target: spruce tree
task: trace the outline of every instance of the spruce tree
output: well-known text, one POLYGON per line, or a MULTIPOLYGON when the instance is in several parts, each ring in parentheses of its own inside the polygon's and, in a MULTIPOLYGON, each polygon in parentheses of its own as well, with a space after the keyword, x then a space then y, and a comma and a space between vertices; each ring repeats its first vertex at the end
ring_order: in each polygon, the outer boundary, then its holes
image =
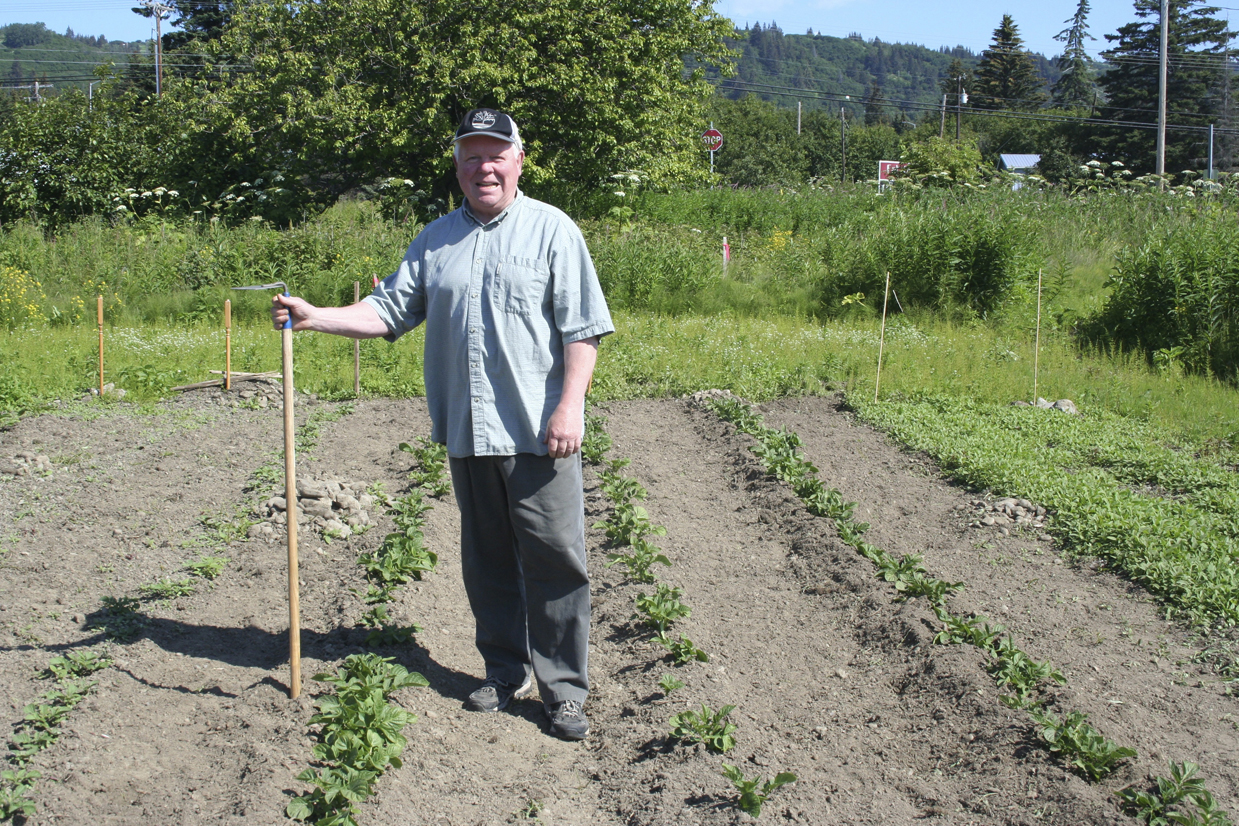
POLYGON ((1053 38, 1064 44, 1063 52, 1056 61, 1061 73, 1052 90, 1052 99, 1055 106, 1062 108, 1074 108, 1092 105, 1096 94, 1096 87, 1089 59, 1085 50, 1085 40, 1096 40, 1088 31, 1087 18, 1090 11, 1089 0, 1079 0, 1076 13, 1065 23, 1069 26, 1053 38))
MULTIPOLYGON (((1221 105, 1226 68, 1224 54, 1229 37, 1225 21, 1215 17, 1219 8, 1203 5, 1202 0, 1169 0, 1168 35, 1167 117, 1169 125, 1205 126, 1224 115, 1221 105)), ((1137 21, 1122 26, 1116 34, 1105 36, 1114 46, 1102 54, 1113 67, 1099 81, 1109 101, 1099 114, 1110 119, 1151 125, 1157 122, 1160 38, 1160 0, 1135 0, 1137 21)), ((1155 169, 1156 132, 1152 128, 1118 127, 1106 129, 1099 137, 1098 150, 1105 157, 1123 162, 1138 173, 1155 169)), ((1207 134, 1167 129, 1165 170, 1171 173, 1203 167, 1207 153, 1207 134)))
POLYGON ((994 30, 992 45, 983 52, 975 71, 975 80, 971 103, 975 107, 993 109, 1035 109, 1045 102, 1046 96, 1042 90, 1043 81, 1038 77, 1032 57, 1023 47, 1023 42, 1012 16, 1004 14, 999 27, 994 30))

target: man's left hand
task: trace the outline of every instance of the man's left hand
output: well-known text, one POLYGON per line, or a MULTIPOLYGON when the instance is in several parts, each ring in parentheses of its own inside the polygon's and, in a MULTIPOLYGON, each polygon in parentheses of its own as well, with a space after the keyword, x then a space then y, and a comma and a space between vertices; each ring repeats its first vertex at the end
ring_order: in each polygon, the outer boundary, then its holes
POLYGON ((565 458, 574 454, 581 448, 583 436, 582 414, 580 410, 566 409, 564 405, 559 405, 548 420, 546 435, 543 441, 548 447, 549 456, 556 459, 565 458))

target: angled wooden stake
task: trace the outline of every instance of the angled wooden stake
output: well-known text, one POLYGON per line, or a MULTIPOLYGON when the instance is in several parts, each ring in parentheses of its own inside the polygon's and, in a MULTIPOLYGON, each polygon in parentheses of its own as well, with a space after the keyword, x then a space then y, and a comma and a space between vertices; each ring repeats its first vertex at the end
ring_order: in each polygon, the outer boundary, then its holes
POLYGON ((875 392, 874 401, 877 402, 880 384, 880 376, 882 364, 882 359, 884 347, 884 334, 887 311, 887 304, 889 299, 890 289, 890 275, 888 270, 886 277, 883 308, 881 324, 880 341, 876 375, 875 382, 875 392))

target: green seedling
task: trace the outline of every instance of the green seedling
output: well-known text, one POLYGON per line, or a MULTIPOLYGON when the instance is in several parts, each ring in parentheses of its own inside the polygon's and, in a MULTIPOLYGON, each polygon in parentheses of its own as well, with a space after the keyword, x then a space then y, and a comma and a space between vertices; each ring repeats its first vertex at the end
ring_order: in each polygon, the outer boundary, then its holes
POLYGON ((227 556, 209 556, 201 555, 197 558, 185 564, 185 568, 192 574, 207 580, 213 580, 220 575, 230 560, 227 556))
POLYGON ((758 457, 767 472, 782 482, 793 485, 817 472, 817 468, 800 454, 801 441, 795 432, 783 430, 766 430, 758 435, 759 444, 749 448, 758 457))
POLYGON ((102 600, 102 607, 92 618, 88 627, 102 629, 107 636, 119 642, 128 642, 137 637, 146 619, 139 611, 140 600, 130 597, 118 597, 104 596, 102 600))
POLYGON ((722 763, 723 773, 731 782, 738 792, 737 807, 754 818, 760 817, 762 806, 772 792, 785 785, 795 782, 797 778, 795 774, 788 772, 778 773, 773 780, 763 782, 760 775, 747 780, 736 766, 722 763))
POLYGON ((606 418, 601 416, 586 413, 584 418, 585 428, 581 450, 582 458, 591 465, 600 465, 605 459, 605 454, 612 448, 613 444, 611 437, 605 432, 606 418))
POLYGON ((49 661, 45 674, 61 680, 69 680, 74 677, 85 676, 108 667, 113 663, 110 659, 104 658, 91 651, 71 652, 65 655, 56 657, 49 661))
POLYGON ((604 471, 599 474, 601 492, 615 505, 626 504, 634 499, 643 500, 647 498, 648 492, 637 479, 604 471))
POLYGON ((1000 656, 988 669, 1000 688, 1010 688, 1015 693, 1011 696, 1002 696, 1002 701, 1007 705, 1014 708, 1023 708, 1029 705, 1031 694, 1039 689, 1043 683, 1052 682, 1062 685, 1066 682, 1065 677, 1049 663, 1034 660, 1012 645, 1008 648, 1004 647, 1000 656))
POLYGON ((970 644, 988 651, 993 651, 1006 630, 1006 626, 999 624, 990 624, 988 618, 980 616, 971 619, 953 616, 944 608, 935 605, 935 612, 945 626, 934 638, 934 644, 970 644))
POLYGON ((710 655, 695 646, 689 637, 681 633, 679 639, 672 639, 664 633, 657 633, 654 640, 668 650, 675 665, 683 665, 693 661, 708 662, 710 655))
POLYGON ((680 680, 672 674, 664 674, 660 679, 658 685, 664 696, 669 697, 671 693, 685 686, 684 682, 680 680))
POLYGON ((716 712, 702 703, 700 711, 688 710, 674 715, 669 719, 671 737, 687 745, 699 742, 705 744, 708 750, 718 753, 725 753, 735 746, 735 740, 732 734, 736 729, 736 725, 729 721, 729 714, 736 708, 732 705, 724 705, 716 712))
POLYGON ((631 545, 634 541, 651 535, 664 536, 667 532, 662 526, 654 525, 649 521, 648 514, 642 506, 626 503, 616 506, 608 518, 594 524, 593 528, 604 530, 608 539, 615 545, 631 545))
POLYGON ((155 583, 147 583, 140 586, 139 590, 147 599, 164 601, 194 594, 197 587, 188 578, 174 581, 170 580, 165 580, 155 583))
POLYGON ((660 583, 653 594, 648 595, 643 592, 639 593, 635 599, 636 609, 644 624, 653 629, 661 636, 665 636, 667 630, 671 623, 678 619, 690 616, 692 609, 681 601, 683 591, 679 588, 660 583))
POLYGON ((14 819, 18 815, 29 817, 35 813, 36 808, 33 800, 28 797, 34 791, 34 781, 42 776, 40 772, 22 768, 0 771, 0 822, 14 819))
POLYGON ((367 572, 368 577, 377 583, 389 585, 403 585, 411 579, 420 581, 424 573, 434 571, 437 564, 437 555, 423 546, 423 537, 420 530, 411 528, 403 532, 388 534, 379 550, 363 552, 358 558, 358 562, 367 572))
POLYGON ((372 795, 375 781, 391 766, 401 767, 400 755, 406 743, 402 729, 417 718, 413 715, 388 702, 390 695, 401 688, 429 685, 421 675, 409 672, 389 659, 370 654, 349 656, 336 674, 317 674, 314 679, 334 686, 335 693, 319 697, 318 710, 309 723, 320 727, 313 752, 315 759, 325 764, 323 768, 305 770, 297 778, 315 787, 312 791, 292 800, 286 808, 286 815, 292 819, 339 826, 356 823, 357 805, 372 795))
POLYGON ((423 489, 432 497, 440 497, 451 491, 450 479, 445 474, 447 455, 446 446, 435 443, 426 437, 418 437, 419 447, 414 447, 406 443, 400 443, 399 449, 414 456, 421 467, 421 471, 414 470, 409 473, 409 479, 415 487, 423 489))
POLYGON ((650 568, 656 563, 669 567, 673 564, 658 548, 644 538, 638 538, 631 543, 631 552, 627 554, 619 553, 609 553, 606 567, 611 567, 617 564, 621 564, 626 568, 628 578, 640 583, 653 583, 656 579, 650 568))
POLYGON ((1067 764, 1088 779, 1095 782, 1105 777, 1124 759, 1137 756, 1134 749, 1119 746, 1102 736, 1087 720, 1087 715, 1077 711, 1070 712, 1061 720, 1050 712, 1034 709, 1029 712, 1038 726, 1038 733, 1051 752, 1057 754, 1065 760, 1067 764))
POLYGON ((1141 790, 1131 785, 1117 793, 1125 812, 1137 817, 1151 826, 1168 826, 1173 823, 1185 826, 1231 826, 1231 821, 1226 812, 1220 810, 1198 773, 1198 765, 1191 762, 1178 763, 1170 762, 1170 777, 1156 776, 1154 790, 1141 790))

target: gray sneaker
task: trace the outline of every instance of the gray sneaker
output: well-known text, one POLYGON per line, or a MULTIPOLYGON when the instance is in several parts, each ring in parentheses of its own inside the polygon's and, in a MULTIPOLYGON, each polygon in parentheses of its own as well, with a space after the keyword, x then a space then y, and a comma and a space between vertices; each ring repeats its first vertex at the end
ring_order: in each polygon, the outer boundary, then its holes
POLYGON ((574 700, 568 700, 543 707, 550 722, 549 734, 564 740, 580 741, 585 739, 589 732, 589 722, 587 717, 584 713, 582 703, 574 700))
POLYGON ((506 683, 493 677, 487 677, 481 686, 469 695, 465 705, 468 710, 482 712, 495 712, 505 709, 512 699, 518 699, 529 694, 532 688, 531 678, 527 676, 522 684, 516 685, 506 683))

